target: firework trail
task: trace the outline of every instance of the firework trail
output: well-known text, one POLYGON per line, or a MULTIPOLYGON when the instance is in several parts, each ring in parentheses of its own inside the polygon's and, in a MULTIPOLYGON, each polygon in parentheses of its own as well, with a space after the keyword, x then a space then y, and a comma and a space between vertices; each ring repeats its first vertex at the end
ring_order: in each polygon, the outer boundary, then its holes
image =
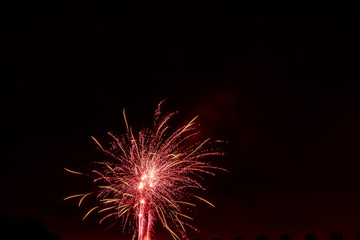
POLYGON ((73 195, 63 199, 80 198, 78 206, 80 206, 84 199, 90 195, 95 195, 99 203, 85 214, 84 219, 92 212, 105 213, 104 217, 100 221, 100 225, 105 219, 114 218, 116 223, 122 221, 124 231, 126 227, 134 229, 133 239, 137 236, 138 240, 151 240, 153 236, 153 225, 155 220, 162 223, 163 227, 169 231, 175 240, 186 239, 186 226, 194 228, 185 221, 193 219, 183 212, 194 206, 193 199, 199 200, 213 206, 210 202, 192 193, 191 189, 204 189, 200 183, 202 174, 214 175, 213 170, 218 169, 223 169, 212 166, 203 159, 212 155, 222 155, 214 148, 204 147, 221 141, 211 141, 207 139, 196 144, 188 144, 190 138, 198 133, 198 124, 196 124, 196 117, 184 126, 172 131, 167 124, 169 120, 175 113, 163 116, 160 112, 161 101, 155 113, 154 129, 142 129, 135 138, 125 116, 125 110, 123 113, 127 131, 123 136, 118 137, 109 132, 112 139, 111 146, 106 150, 93 136, 92 138, 103 152, 110 156, 110 160, 99 162, 99 170, 92 170, 91 174, 86 174, 66 169, 65 170, 74 174, 81 174, 93 177, 95 182, 98 186, 98 190, 90 193, 73 195))

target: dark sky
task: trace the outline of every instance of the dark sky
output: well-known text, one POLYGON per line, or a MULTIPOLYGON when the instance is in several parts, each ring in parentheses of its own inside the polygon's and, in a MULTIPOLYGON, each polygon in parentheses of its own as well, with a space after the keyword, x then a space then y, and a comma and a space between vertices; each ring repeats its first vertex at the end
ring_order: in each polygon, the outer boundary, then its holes
MULTIPOLYGON (((207 178, 207 191, 204 195, 218 207, 213 209, 203 205, 196 212, 194 224, 201 233, 190 232, 189 237, 204 240, 220 237, 229 240, 237 236, 252 240, 258 235, 266 235, 271 240, 277 240, 281 234, 290 234, 296 240, 302 240, 305 233, 315 232, 320 240, 328 240, 330 232, 341 231, 346 239, 353 239, 360 230, 360 151, 359 71, 360 41, 359 29, 360 17, 358 6, 350 3, 302 1, 254 1, 250 3, 221 1, 120 1, 116 4, 54 1, 24 3, 13 1, 0 5, 0 129, 0 184, 2 191, 0 201, 0 213, 13 219, 36 218, 64 240, 128 239, 117 226, 103 233, 106 226, 99 226, 95 215, 84 221, 80 221, 91 204, 78 209, 75 202, 61 201, 65 196, 90 190, 93 185, 86 179, 66 173, 64 167, 80 170, 90 168, 92 163, 103 157, 89 136, 106 139, 106 131, 122 134, 125 130, 121 110, 126 107, 129 122, 136 129, 150 125, 158 102, 166 98, 165 111, 179 110, 178 121, 185 122, 198 114, 203 136, 226 140, 223 151, 227 154, 215 163, 230 172, 207 178)), ((159 240, 171 239, 161 228, 156 232, 159 240)))

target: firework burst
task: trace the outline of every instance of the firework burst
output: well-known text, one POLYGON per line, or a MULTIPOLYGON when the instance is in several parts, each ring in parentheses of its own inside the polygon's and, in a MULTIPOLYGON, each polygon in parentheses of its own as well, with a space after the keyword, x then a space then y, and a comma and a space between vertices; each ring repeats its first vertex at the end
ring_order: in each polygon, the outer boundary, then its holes
POLYGON ((120 221, 124 228, 134 229, 133 239, 137 236, 138 240, 153 240, 153 222, 161 222, 164 228, 168 230, 174 239, 186 239, 186 227, 194 228, 187 221, 193 219, 184 212, 195 206, 192 200, 196 199, 213 206, 210 202, 192 193, 192 189, 204 189, 200 182, 202 179, 201 175, 206 174, 214 175, 213 171, 218 168, 210 165, 205 159, 212 155, 222 155, 217 150, 207 146, 220 141, 212 141, 208 139, 195 144, 189 144, 190 138, 198 133, 198 125, 196 121, 197 116, 185 125, 171 132, 167 123, 174 113, 163 116, 160 112, 160 103, 155 113, 154 129, 142 129, 135 137, 126 119, 125 110, 123 113, 127 131, 123 136, 118 137, 109 132, 112 139, 110 147, 106 149, 93 137, 92 138, 103 152, 110 156, 109 160, 97 163, 99 168, 87 174, 65 169, 71 173, 91 176, 98 187, 97 191, 69 196, 64 199, 79 198, 79 207, 84 199, 91 195, 95 195, 99 204, 91 209, 85 214, 84 219, 91 213, 96 211, 104 214, 100 221, 101 224, 105 219, 116 219, 112 225, 120 221))

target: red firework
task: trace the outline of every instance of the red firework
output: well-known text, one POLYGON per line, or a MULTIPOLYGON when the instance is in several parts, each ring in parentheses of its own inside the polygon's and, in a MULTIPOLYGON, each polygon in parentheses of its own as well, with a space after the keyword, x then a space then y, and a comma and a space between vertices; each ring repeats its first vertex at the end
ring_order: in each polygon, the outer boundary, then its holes
MULTIPOLYGON (((191 193, 193 189, 204 189, 200 182, 202 174, 214 175, 213 170, 222 168, 212 166, 205 160, 207 156, 223 154, 207 146, 221 141, 211 141, 207 139, 196 144, 189 144, 190 138, 198 133, 198 125, 195 118, 185 125, 171 132, 167 124, 173 113, 161 117, 160 108, 160 103, 155 113, 154 129, 142 129, 136 138, 126 120, 125 111, 123 113, 127 131, 123 136, 117 137, 109 132, 112 139, 111 146, 106 150, 93 136, 92 138, 103 152, 110 156, 110 160, 99 162, 99 170, 93 170, 91 175, 85 174, 93 177, 98 187, 96 191, 85 194, 79 194, 70 196, 64 199, 80 197, 79 206, 88 195, 96 195, 99 204, 88 211, 83 219, 96 210, 100 213, 106 213, 100 221, 101 224, 107 217, 122 221, 124 229, 127 227, 136 226, 133 239, 137 236, 139 240, 151 240, 153 236, 153 225, 157 220, 169 231, 173 238, 178 240, 186 238, 186 226, 193 227, 184 220, 193 220, 184 212, 190 207, 194 207, 193 199, 200 200, 214 207, 209 201, 191 193)), ((84 174, 68 169, 64 169, 74 174, 84 174)))

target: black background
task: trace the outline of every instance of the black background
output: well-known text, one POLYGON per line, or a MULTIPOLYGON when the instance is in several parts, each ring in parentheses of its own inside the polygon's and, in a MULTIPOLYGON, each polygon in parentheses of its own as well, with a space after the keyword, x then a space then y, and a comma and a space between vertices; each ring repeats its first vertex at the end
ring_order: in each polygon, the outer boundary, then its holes
MULTIPOLYGON (((360 137, 359 90, 359 6, 352 2, 310 1, 233 1, 120 1, 116 3, 96 2, 30 1, 24 2, 1 3, 0 74, 1 84, 0 107, 1 135, 0 156, 1 212, 4 219, 23 219, 30 217, 42 222, 50 231, 65 240, 80 239, 128 239, 119 226, 103 232, 106 226, 98 225, 96 215, 82 222, 82 217, 91 204, 78 209, 75 202, 61 200, 66 196, 90 189, 92 185, 85 179, 65 173, 64 167, 80 170, 91 168, 91 163, 102 158, 90 136, 106 141, 106 131, 125 132, 121 109, 126 108, 129 122, 136 130, 151 125, 153 113, 160 101, 165 99, 164 111, 179 111, 177 118, 178 123, 186 122, 198 114, 203 137, 227 140, 222 150, 227 154, 215 163, 230 171, 207 179, 205 197, 217 205, 215 209, 203 205, 196 211, 194 225, 199 229, 199 233, 190 230, 189 238, 210 239, 217 237, 230 240, 237 236, 253 239, 258 235, 266 235, 271 240, 278 239, 281 234, 290 234, 296 240, 302 239, 305 233, 313 232, 322 240, 328 240, 330 232, 341 231, 346 239, 354 239, 360 229, 359 152, 360 137)), ((170 235, 160 228, 156 231, 157 239, 170 239, 170 235)))

